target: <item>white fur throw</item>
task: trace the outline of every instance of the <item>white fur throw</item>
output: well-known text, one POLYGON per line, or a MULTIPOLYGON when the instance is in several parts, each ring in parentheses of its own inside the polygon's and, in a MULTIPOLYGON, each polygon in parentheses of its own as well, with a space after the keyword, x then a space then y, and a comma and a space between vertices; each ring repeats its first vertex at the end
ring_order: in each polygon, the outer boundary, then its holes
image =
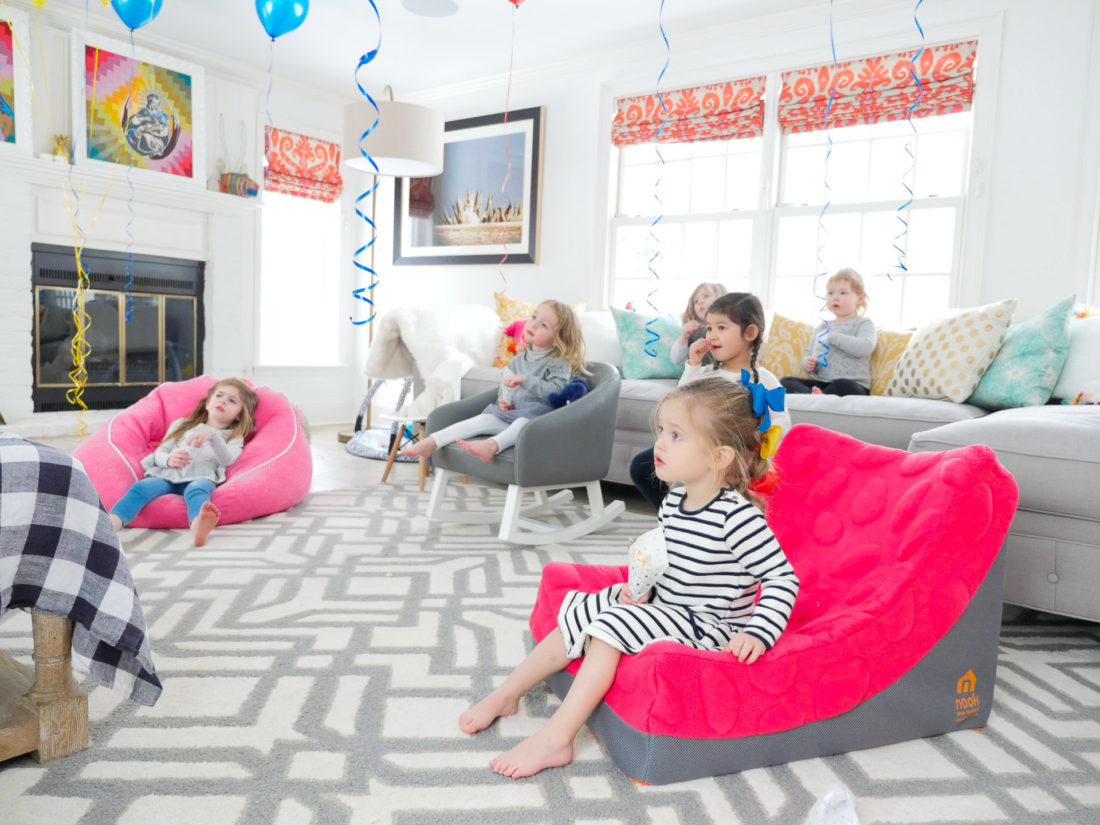
POLYGON ((422 308, 406 307, 391 310, 378 319, 373 343, 367 357, 364 373, 372 378, 387 379, 407 377, 416 374, 425 382, 444 361, 467 360, 469 366, 491 364, 502 334, 501 320, 491 308, 478 305, 461 305, 453 307, 422 308))

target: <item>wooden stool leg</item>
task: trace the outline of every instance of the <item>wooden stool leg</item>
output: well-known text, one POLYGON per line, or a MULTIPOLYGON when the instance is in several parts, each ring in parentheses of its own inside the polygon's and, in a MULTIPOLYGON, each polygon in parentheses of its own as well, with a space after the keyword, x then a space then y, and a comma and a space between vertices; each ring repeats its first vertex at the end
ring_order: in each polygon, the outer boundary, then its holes
POLYGON ((395 435, 393 444, 389 453, 387 460, 381 479, 382 482, 386 482, 391 469, 395 461, 397 453, 401 445, 401 441, 404 428, 403 425, 395 435))
MULTIPOLYGON (((428 466, 425 456, 419 456, 419 489, 422 493, 425 488, 425 480, 428 474, 428 466)), ((425 422, 420 422, 418 427, 419 439, 422 442, 426 437, 426 426, 425 422)))
POLYGON ((32 610, 32 622, 34 645, 35 682, 27 698, 37 709, 39 733, 38 746, 34 756, 38 762, 45 762, 87 748, 89 739, 89 730, 87 697, 81 692, 72 675, 71 664, 72 623, 63 617, 32 610))

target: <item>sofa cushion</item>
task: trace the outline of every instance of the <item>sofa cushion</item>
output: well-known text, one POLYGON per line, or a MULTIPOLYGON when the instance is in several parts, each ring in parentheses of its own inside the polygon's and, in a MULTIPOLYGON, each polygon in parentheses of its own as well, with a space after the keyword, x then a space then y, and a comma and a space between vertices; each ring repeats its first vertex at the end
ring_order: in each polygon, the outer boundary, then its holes
POLYGON ((1069 344, 1069 322, 1076 296, 1070 296, 1027 321, 1009 327, 1003 345, 967 402, 992 410, 1041 405, 1048 401, 1065 363, 1069 344))
POLYGON ((611 308, 622 353, 622 376, 627 379, 678 378, 683 373, 684 364, 674 364, 670 358, 670 347, 680 336, 681 326, 679 319, 672 315, 654 316, 648 313, 611 308))
POLYGON ((1100 349, 1100 313, 1094 308, 1091 313, 1072 319, 1070 323, 1070 339, 1066 361, 1053 393, 1055 399, 1074 401, 1083 394, 1083 400, 1092 403, 1100 403, 1100 358, 1096 357, 1100 349))
POLYGON ((876 345, 871 356, 871 374, 872 378, 871 391, 872 395, 881 396, 885 394, 893 375, 896 365, 913 335, 914 330, 892 330, 879 327, 876 331, 876 345))
POLYGON ((650 379, 644 380, 624 379, 621 386, 617 420, 617 429, 650 434, 653 432, 653 422, 657 404, 666 394, 677 386, 677 381, 672 379, 650 379))
POLYGON ((808 378, 804 367, 803 354, 808 347, 813 330, 813 324, 792 320, 776 313, 768 324, 765 340, 758 355, 758 364, 767 369, 779 378, 787 377, 808 378))
POLYGON ((1097 490, 1100 486, 1100 406, 1046 405, 1003 410, 976 420, 961 421, 914 434, 909 446, 910 451, 940 451, 973 444, 984 444, 994 449, 1000 462, 1015 478, 1019 488, 1021 509, 1100 521, 1100 513, 1097 509, 1097 490))
POLYGON ((610 364, 621 371, 622 367, 622 351, 612 313, 608 310, 581 312, 578 316, 585 343, 586 359, 610 364))
POLYGON ((787 394, 787 408, 793 424, 809 423, 847 434, 865 442, 902 449, 906 449, 913 434, 945 424, 985 416, 988 412, 976 406, 921 399, 878 396, 838 396, 810 394, 787 394))
POLYGON ((1004 340, 1016 303, 1015 298, 988 305, 960 311, 941 319, 928 323, 917 330, 897 364, 886 395, 943 400, 960 403, 969 398, 986 370, 992 362, 1004 340))

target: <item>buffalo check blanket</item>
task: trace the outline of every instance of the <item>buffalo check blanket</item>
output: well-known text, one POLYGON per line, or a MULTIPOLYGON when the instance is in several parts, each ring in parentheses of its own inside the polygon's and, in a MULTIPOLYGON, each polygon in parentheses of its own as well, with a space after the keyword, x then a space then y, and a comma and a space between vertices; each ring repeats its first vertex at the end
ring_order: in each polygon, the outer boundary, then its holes
POLYGON ((10 608, 31 608, 64 616, 73 621, 72 659, 74 670, 89 673, 97 683, 124 693, 139 704, 154 705, 163 689, 155 673, 142 609, 117 536, 94 488, 79 462, 61 451, 11 434, 0 433, 0 616, 10 608))

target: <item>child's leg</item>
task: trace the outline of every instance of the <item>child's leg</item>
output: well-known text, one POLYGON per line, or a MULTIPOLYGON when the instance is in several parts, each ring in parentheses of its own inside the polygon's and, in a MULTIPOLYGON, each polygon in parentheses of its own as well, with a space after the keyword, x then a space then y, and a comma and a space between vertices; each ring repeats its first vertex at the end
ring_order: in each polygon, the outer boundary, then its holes
POLYGON ((530 776, 546 768, 568 764, 573 759, 573 740, 610 688, 622 653, 617 649, 600 640, 592 638, 589 642, 584 660, 562 703, 542 728, 515 747, 491 760, 490 765, 496 773, 516 778, 530 776))
POLYGON ((220 512, 211 500, 211 494, 216 485, 208 479, 198 479, 187 484, 183 492, 188 514, 188 523, 193 534, 195 546, 203 546, 209 534, 217 523, 220 517, 220 512))
POLYGON ((563 669, 572 659, 566 655, 565 643, 559 630, 555 629, 542 640, 508 676, 501 685, 461 715, 459 721, 460 728, 467 733, 474 733, 488 727, 497 717, 513 715, 518 709, 518 700, 533 687, 549 676, 563 669))
POLYGON ((489 413, 482 413, 477 416, 459 421, 434 433, 418 444, 400 450, 404 456, 429 456, 434 449, 451 443, 457 440, 480 434, 494 434, 502 430, 506 427, 505 423, 495 416, 489 413))
POLYGON ((112 522, 117 530, 132 521, 146 504, 158 497, 175 491, 175 485, 167 480, 156 477, 146 477, 134 483, 130 488, 111 509, 109 513, 112 522))
POLYGON ((491 460, 495 454, 514 445, 518 439, 519 433, 530 419, 520 418, 512 422, 498 433, 489 438, 475 441, 458 440, 458 444, 466 451, 475 455, 487 462, 491 460))

